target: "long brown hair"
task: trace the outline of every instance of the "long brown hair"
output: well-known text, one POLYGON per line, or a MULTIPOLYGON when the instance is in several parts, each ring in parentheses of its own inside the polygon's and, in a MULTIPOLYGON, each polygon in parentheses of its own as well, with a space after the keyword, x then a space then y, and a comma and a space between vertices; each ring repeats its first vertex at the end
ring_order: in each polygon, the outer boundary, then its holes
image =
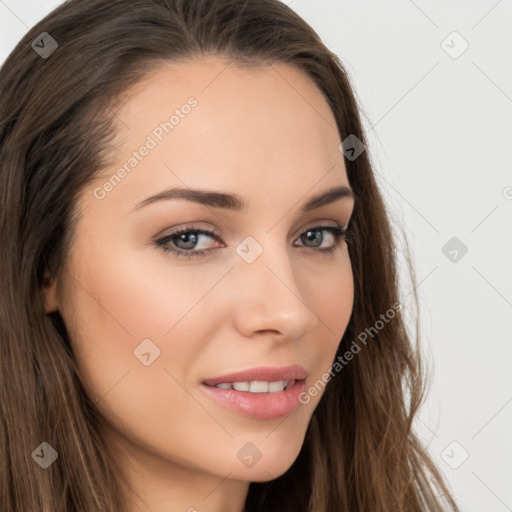
MULTIPOLYGON (((69 0, 28 31, 0 69, 0 459, 0 507, 3 512, 125 511, 120 471, 109 458, 98 429, 102 418, 80 383, 67 330, 58 312, 46 314, 42 290, 47 272, 56 277, 62 271, 78 216, 75 206, 79 192, 107 165, 114 133, 115 112, 123 93, 160 64, 205 54, 220 55, 237 65, 258 66, 287 62, 306 72, 322 91, 335 116, 341 141, 353 134, 366 145, 360 118, 360 110, 344 67, 338 57, 328 50, 310 26, 288 7, 277 0, 69 0), (43 470, 30 455, 45 441, 58 451, 58 462, 43 470), (59 45, 45 58, 32 45, 46 31, 59 45)), ((396 261, 397 251, 387 210, 376 183, 367 150, 355 159, 345 158, 348 180, 357 197, 351 223, 354 239, 349 248, 355 284, 354 309, 336 356, 342 357, 363 332, 373 333, 354 358, 334 375, 312 417, 300 454, 287 472, 270 482, 250 483, 246 506, 248 512, 401 512, 458 510, 440 474, 411 427, 425 393, 425 378, 418 345, 413 345, 400 310, 378 328, 371 329, 387 310, 400 303, 396 261)), ((420 339, 417 320, 415 336, 420 339)))

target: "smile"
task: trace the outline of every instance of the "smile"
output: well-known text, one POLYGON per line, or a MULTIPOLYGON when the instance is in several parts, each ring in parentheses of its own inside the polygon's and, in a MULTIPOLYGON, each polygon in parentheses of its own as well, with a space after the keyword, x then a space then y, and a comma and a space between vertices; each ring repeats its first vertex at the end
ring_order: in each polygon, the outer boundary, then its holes
POLYGON ((215 387, 226 390, 235 389, 233 390, 255 393, 271 393, 280 392, 293 386, 296 380, 288 380, 282 381, 275 381, 271 382, 265 381, 250 381, 228 382, 216 384, 215 387))

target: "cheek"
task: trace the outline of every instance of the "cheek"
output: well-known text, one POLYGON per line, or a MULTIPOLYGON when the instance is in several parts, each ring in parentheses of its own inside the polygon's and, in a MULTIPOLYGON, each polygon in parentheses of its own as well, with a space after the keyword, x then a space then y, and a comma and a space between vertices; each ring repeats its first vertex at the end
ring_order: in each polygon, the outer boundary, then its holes
POLYGON ((354 301, 354 287, 352 269, 348 255, 339 266, 321 269, 315 273, 315 279, 310 290, 310 307, 319 319, 317 331, 314 337, 315 343, 310 345, 306 357, 312 364, 313 370, 306 381, 305 394, 301 399, 311 415, 320 401, 331 378, 336 378, 336 373, 333 368, 334 377, 330 373, 340 342, 345 332, 352 313, 354 301))
POLYGON ((119 393, 123 388, 134 403, 148 403, 147 397, 170 389, 179 396, 179 382, 184 383, 197 373, 198 360, 211 328, 219 322, 218 312, 227 301, 220 300, 215 286, 230 267, 186 266, 186 262, 173 260, 173 256, 157 252, 157 248, 148 248, 146 252, 125 250, 120 257, 117 244, 96 246, 90 244, 72 263, 72 275, 76 278, 70 280, 67 302, 72 305, 72 311, 62 311, 71 339, 80 374, 90 396, 97 401, 109 393, 119 393), (92 266, 89 262, 102 262, 92 266))
MULTIPOLYGON (((201 277, 193 278, 195 273, 166 266, 166 259, 145 257, 126 251, 121 259, 103 249, 101 259, 93 257, 92 249, 87 256, 74 263, 67 298, 72 307, 60 311, 68 328, 81 380, 88 395, 111 424, 151 449, 151 439, 171 451, 175 449, 171 439, 204 434, 205 425, 211 428, 219 428, 181 385, 187 383, 187 376, 193 374, 205 337, 193 332, 201 326, 204 333, 214 321, 215 315, 206 309, 201 300, 218 280, 219 276, 197 272, 201 277), (86 261, 101 261, 101 265, 89 266, 86 261), (176 410, 184 411, 182 415, 176 415, 176 410)), ((208 307, 216 301, 209 300, 208 307)))
MULTIPOLYGON (((318 319, 318 331, 315 339, 319 340, 317 347, 322 347, 317 352, 325 362, 325 358, 332 360, 350 319, 354 302, 354 284, 351 264, 348 254, 344 254, 339 264, 319 266, 314 273, 314 278, 309 274, 304 277, 307 281, 308 292, 307 299, 309 306, 318 319)), ((315 354, 310 354, 313 359, 315 354)))
POLYGON ((354 286, 352 268, 348 256, 340 266, 320 274, 317 279, 321 280, 323 286, 316 292, 318 307, 324 314, 324 316, 319 315, 326 325, 329 330, 341 337, 345 330, 352 312, 354 300, 354 286))

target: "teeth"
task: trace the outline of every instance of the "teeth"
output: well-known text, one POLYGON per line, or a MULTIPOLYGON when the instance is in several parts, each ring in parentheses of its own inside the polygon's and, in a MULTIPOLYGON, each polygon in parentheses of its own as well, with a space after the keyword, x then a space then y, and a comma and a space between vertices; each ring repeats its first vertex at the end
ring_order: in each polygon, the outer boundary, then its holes
POLYGON ((227 383, 218 383, 215 387, 228 390, 229 389, 240 391, 255 393, 269 393, 280 392, 294 385, 295 380, 288 381, 276 381, 272 382, 264 381, 251 381, 227 383))
POLYGON ((284 390, 287 383, 287 382, 282 381, 279 381, 275 382, 269 382, 268 385, 268 391, 271 392, 279 392, 284 390))
POLYGON ((249 390, 250 383, 248 382, 234 382, 233 384, 232 382, 233 389, 237 390, 238 391, 249 391, 250 389, 249 390))
POLYGON ((218 387, 222 389, 232 389, 232 387, 230 383, 221 383, 215 386, 218 387))
MULTIPOLYGON (((269 383, 264 381, 251 381, 250 383, 250 387, 249 391, 253 393, 265 393, 269 392, 269 383)), ((274 384, 280 385, 281 389, 279 390, 282 391, 283 389, 282 381, 281 383, 278 382, 274 384)))

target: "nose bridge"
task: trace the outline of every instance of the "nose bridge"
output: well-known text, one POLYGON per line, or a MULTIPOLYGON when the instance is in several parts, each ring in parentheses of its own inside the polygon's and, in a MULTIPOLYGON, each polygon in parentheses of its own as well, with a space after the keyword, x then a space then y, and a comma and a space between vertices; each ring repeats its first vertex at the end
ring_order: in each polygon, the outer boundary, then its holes
POLYGON ((303 297, 303 291, 297 281, 286 243, 277 242, 277 236, 262 236, 263 243, 259 243, 255 238, 249 236, 238 245, 237 250, 239 258, 236 264, 238 299, 238 310, 242 324, 241 328, 252 331, 269 330, 278 331, 287 339, 293 339, 301 336, 314 326, 316 317, 307 304, 307 297, 303 297))

